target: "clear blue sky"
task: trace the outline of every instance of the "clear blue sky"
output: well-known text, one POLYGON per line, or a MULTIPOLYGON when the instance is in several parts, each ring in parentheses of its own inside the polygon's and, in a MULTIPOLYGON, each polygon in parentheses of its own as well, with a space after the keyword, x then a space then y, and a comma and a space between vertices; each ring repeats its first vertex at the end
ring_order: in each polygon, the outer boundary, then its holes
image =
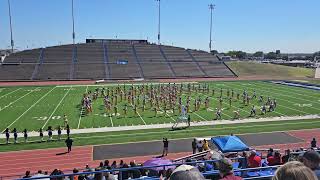
MULTIPOLYGON (((267 52, 279 49, 283 52, 314 52, 320 50, 320 0, 161 0, 162 8, 162 43, 172 45, 190 48, 208 50, 210 13, 207 5, 213 3, 217 6, 214 11, 213 38, 213 47, 219 51, 240 50, 254 52, 260 50, 267 52)), ((86 38, 113 38, 117 37, 123 39, 149 39, 149 41, 156 42, 157 34, 157 5, 155 0, 75 0, 75 16, 76 42, 84 42, 86 38)), ((71 0, 11 0, 12 6, 13 28, 15 43, 19 49, 34 48, 68 43, 72 43, 71 6, 71 0)), ((0 0, 0 48, 7 48, 10 44, 10 36, 8 15, 7 0, 0 0)))

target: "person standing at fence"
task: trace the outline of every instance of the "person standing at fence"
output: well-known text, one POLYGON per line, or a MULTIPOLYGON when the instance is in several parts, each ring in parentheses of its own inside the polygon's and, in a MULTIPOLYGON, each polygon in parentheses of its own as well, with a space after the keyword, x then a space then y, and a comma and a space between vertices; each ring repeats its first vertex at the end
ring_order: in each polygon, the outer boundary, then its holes
POLYGON ((69 138, 70 134, 70 128, 68 124, 66 128, 67 135, 69 138))
POLYGON ((197 143, 195 138, 192 142, 192 146, 193 154, 196 154, 197 148, 197 143))
POLYGON ((317 146, 317 142, 315 138, 313 138, 311 142, 311 148, 316 148, 317 146))
POLYGON ((6 144, 9 144, 10 133, 9 128, 6 128, 5 132, 6 140, 6 144))
POLYGON ((61 133, 62 135, 61 127, 59 126, 57 131, 58 135, 58 139, 60 142, 61 138, 61 133))
POLYGON ((68 151, 68 153, 71 152, 72 148, 73 141, 68 135, 68 137, 65 141, 68 151))
POLYGON ((41 142, 43 141, 43 132, 41 127, 39 130, 39 134, 41 142))
POLYGON ((24 129, 23 133, 24 135, 24 142, 26 143, 28 138, 27 129, 24 129))
POLYGON ((18 136, 16 128, 13 129, 14 137, 14 142, 16 145, 18 136))
POLYGON ((168 152, 168 150, 169 142, 167 138, 163 138, 163 151, 162 156, 167 156, 168 152))

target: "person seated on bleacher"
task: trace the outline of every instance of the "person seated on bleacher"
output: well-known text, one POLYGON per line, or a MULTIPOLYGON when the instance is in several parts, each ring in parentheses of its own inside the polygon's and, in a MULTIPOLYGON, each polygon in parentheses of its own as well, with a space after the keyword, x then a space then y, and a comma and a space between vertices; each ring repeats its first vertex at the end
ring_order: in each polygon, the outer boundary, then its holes
POLYGON ((290 157, 291 150, 289 149, 288 148, 285 152, 285 154, 286 155, 282 156, 282 163, 284 164, 288 162, 290 157))
POLYGON ((313 140, 311 142, 311 148, 317 148, 317 142, 315 138, 313 138, 313 140))
POLYGON ((281 154, 277 151, 276 151, 273 156, 269 156, 267 159, 269 167, 270 166, 282 165, 281 164, 281 154))
POLYGON ((320 165, 319 167, 320 161, 320 157, 319 153, 313 150, 312 150, 305 152, 300 159, 300 160, 304 165, 308 167, 315 173, 319 180, 320 178, 320 165))
POLYGON ((202 174, 196 167, 188 165, 182 165, 178 167, 177 167, 172 173, 169 179, 172 180, 205 180, 204 176, 202 174))
POLYGON ((233 170, 232 161, 229 159, 225 158, 221 160, 220 160, 218 164, 219 173, 221 178, 220 180, 242 180, 242 178, 238 176, 235 176, 233 172, 233 170))
POLYGON ((273 152, 273 148, 270 148, 267 153, 267 158, 271 156, 273 156, 274 150, 273 152))
POLYGON ((316 180, 318 179, 312 171, 301 163, 297 161, 292 161, 287 163, 278 169, 277 170, 272 180, 316 180))
POLYGON ((252 150, 249 157, 248 158, 248 166, 249 168, 253 168, 260 167, 261 165, 261 157, 256 154, 258 153, 254 150, 252 150))
MULTIPOLYGON (((132 179, 136 179, 141 177, 141 173, 139 169, 131 169, 133 170, 129 170, 129 175, 132 179)), ((130 163, 130 167, 132 168, 137 167, 136 163, 132 161, 130 163)))

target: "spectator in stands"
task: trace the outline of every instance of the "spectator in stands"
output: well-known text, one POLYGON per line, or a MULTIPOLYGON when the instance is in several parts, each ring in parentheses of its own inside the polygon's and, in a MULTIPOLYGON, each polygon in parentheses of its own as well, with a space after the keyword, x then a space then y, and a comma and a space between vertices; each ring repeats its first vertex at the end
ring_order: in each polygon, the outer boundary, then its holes
POLYGON ((280 165, 281 163, 281 154, 277 151, 276 151, 273 156, 269 156, 267 159, 268 163, 269 166, 273 166, 280 165))
MULTIPOLYGON (((32 176, 32 178, 44 177, 47 175, 43 174, 42 170, 38 170, 38 173, 32 176)), ((45 178, 47 179, 41 179, 44 180, 49 180, 49 178, 45 178)))
POLYGON ((172 167, 171 169, 170 167, 166 172, 166 174, 165 179, 169 179, 173 171, 172 167))
POLYGON ((256 151, 254 150, 252 150, 249 157, 248 158, 248 166, 249 168, 253 168, 260 167, 261 165, 261 157, 257 155, 256 151))
MULTIPOLYGON (((54 169, 52 173, 51 172, 50 176, 60 175, 63 175, 64 174, 61 170, 57 169, 54 169)), ((49 178, 52 180, 62 180, 65 178, 63 177, 59 177, 55 178, 49 178)))
POLYGON ((23 133, 24 135, 24 142, 26 143, 28 138, 27 129, 24 129, 23 133))
MULTIPOLYGON (((131 179, 136 179, 141 177, 141 173, 139 169, 133 169, 129 171, 129 172, 131 179)), ((136 162, 131 161, 130 163, 130 167, 133 168, 138 166, 134 163, 136 162)))
POLYGON ((9 128, 6 128, 5 132, 6 140, 6 144, 9 144, 10 133, 9 128))
POLYGON ((278 169, 277 170, 274 177, 273 176, 272 180, 317 180, 317 178, 313 172, 308 168, 301 163, 296 161, 292 161, 287 163, 278 169))
MULTIPOLYGON (((122 178, 122 180, 129 179, 129 175, 128 171, 121 171, 119 174, 119 178, 117 179, 121 180, 122 178)), ((123 168, 129 168, 129 167, 125 162, 122 167, 123 168)))
POLYGON ((71 152, 72 148, 73 141, 68 135, 68 137, 65 141, 68 151, 68 153, 71 152))
POLYGON ((242 180, 242 178, 234 175, 233 170, 232 161, 229 159, 225 158, 221 160, 220 160, 218 164, 219 173, 221 178, 221 180, 242 180))
POLYGON ((14 143, 16 144, 17 143, 18 133, 15 127, 12 132, 13 132, 14 136, 14 143))
POLYGON ((210 150, 208 141, 205 139, 203 141, 203 150, 206 151, 210 150))
POLYGON ((273 148, 271 148, 268 150, 267 157, 267 158, 271 156, 273 156, 274 150, 273 152, 273 148))
POLYGON ((25 176, 22 178, 30 178, 31 177, 30 172, 31 171, 26 171, 25 176))
POLYGON ((316 148, 317 146, 317 142, 315 138, 313 138, 313 140, 311 142, 311 148, 316 148))
MULTIPOLYGON (((74 174, 73 179, 70 180, 78 180, 79 179, 79 175, 75 175, 74 174)), ((73 170, 73 174, 79 173, 79 170, 75 168, 73 170)))
POLYGON ((43 132, 41 127, 39 130, 39 132, 40 140, 43 141, 43 132))
POLYGON ((197 149, 197 143, 195 138, 192 142, 192 148, 193 154, 195 154, 197 149))
POLYGON ((104 166, 103 162, 100 162, 99 166, 95 169, 98 169, 98 171, 104 170, 104 166))
POLYGON ((242 158, 240 159, 239 160, 239 167, 243 168, 247 168, 248 166, 248 157, 246 152, 244 152, 246 151, 242 152, 242 156, 239 156, 239 158, 242 158))
POLYGON ((169 142, 167 138, 163 138, 163 151, 162 156, 167 156, 168 152, 168 150, 169 142))
POLYGON ((316 175, 318 178, 319 180, 320 178, 320 169, 319 165, 320 161, 320 155, 315 151, 312 150, 308 151, 304 153, 303 154, 301 160, 305 166, 309 167, 316 175))
POLYGON ((203 150, 203 146, 202 141, 199 141, 197 144, 197 146, 198 152, 202 152, 203 150))
POLYGON ((121 160, 120 161, 118 168, 122 168, 124 164, 124 162, 125 161, 121 160))
POLYGON ((290 153, 291 153, 290 149, 288 149, 285 151, 285 155, 283 156, 282 157, 282 163, 284 164, 288 162, 290 157, 290 153))
POLYGON ((203 180, 205 179, 201 172, 195 167, 194 166, 186 165, 182 165, 178 167, 171 173, 170 180, 203 180))
POLYGON ((104 163, 104 168, 107 169, 111 169, 110 165, 109 164, 109 160, 105 160, 104 163))
POLYGON ((117 165, 116 161, 112 161, 114 162, 111 164, 111 169, 116 169, 117 167, 117 165))

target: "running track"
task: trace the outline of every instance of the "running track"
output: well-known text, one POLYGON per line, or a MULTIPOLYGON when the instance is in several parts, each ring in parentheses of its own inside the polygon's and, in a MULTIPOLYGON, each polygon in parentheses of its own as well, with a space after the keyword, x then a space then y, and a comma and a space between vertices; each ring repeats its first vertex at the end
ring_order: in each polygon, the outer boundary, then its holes
MULTIPOLYGON (((38 170, 48 171, 50 173, 53 169, 57 168, 66 171, 70 171, 75 167, 79 169, 84 168, 87 163, 92 167, 97 167, 100 161, 93 161, 93 146, 86 146, 82 147, 74 147, 71 153, 65 153, 66 149, 64 148, 57 148, 53 149, 24 151, 12 152, 0 153, 0 178, 7 179, 18 178, 20 174, 20 178, 24 174, 26 170, 30 170, 33 174, 38 170), (10 178, 7 176, 11 176, 10 178)), ((292 149, 303 147, 309 147, 310 141, 314 136, 318 140, 320 140, 320 129, 311 129, 313 130, 290 131, 285 133, 289 135, 302 140, 303 141, 298 143, 284 144, 280 144, 268 145, 256 146, 255 148, 272 148, 284 150, 289 148, 292 149)), ((137 162, 142 162, 160 154, 156 154, 154 155, 143 156, 135 157, 127 157, 121 158, 127 163, 133 160, 137 162)), ((168 159, 174 159, 185 156, 190 154, 190 152, 180 152, 178 153, 173 153, 169 154, 168 159)), ((108 159, 112 162, 114 160, 120 161, 118 159, 113 159, 108 159)))

